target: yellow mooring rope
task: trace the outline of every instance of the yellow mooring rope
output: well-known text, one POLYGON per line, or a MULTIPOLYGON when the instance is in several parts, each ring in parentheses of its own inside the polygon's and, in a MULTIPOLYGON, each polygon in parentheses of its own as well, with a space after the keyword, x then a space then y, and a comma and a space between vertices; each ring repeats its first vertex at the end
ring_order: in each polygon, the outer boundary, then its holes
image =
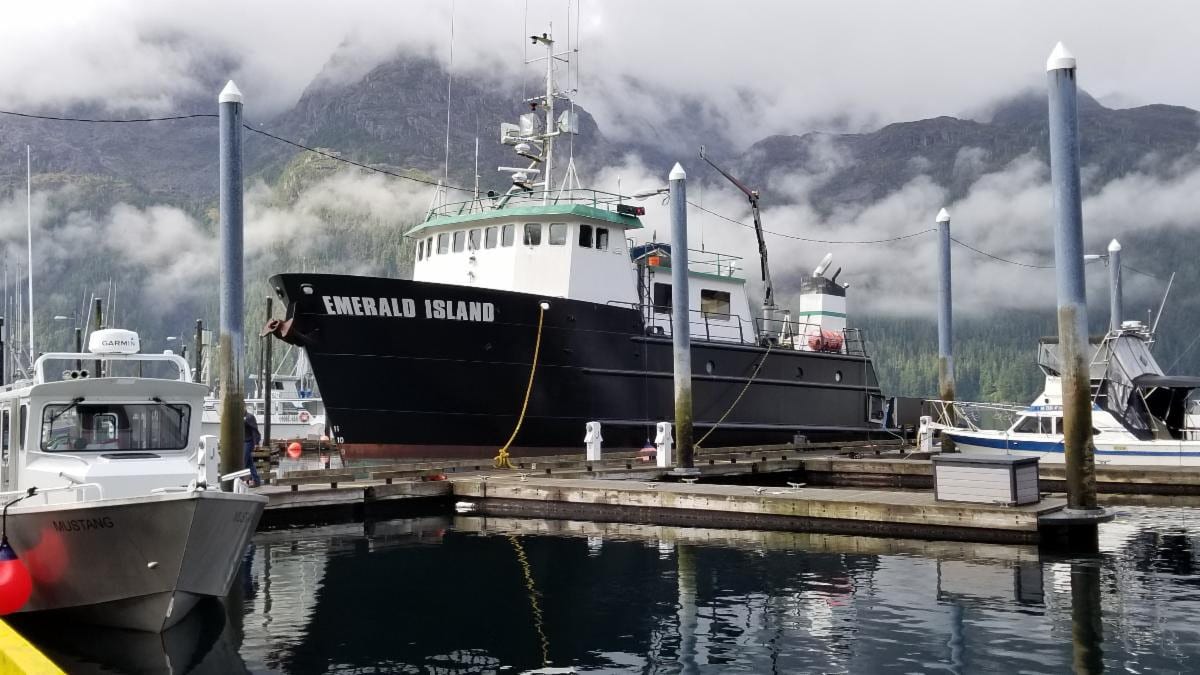
POLYGON ((534 584, 531 567, 524 549, 516 535, 508 535, 509 539, 516 552, 518 562, 521 566, 529 598, 534 620, 534 626, 540 642, 542 661, 542 667, 550 666, 549 655, 549 645, 548 638, 544 630, 544 617, 538 601, 538 593, 534 584))
POLYGON ((702 444, 725 420, 740 401, 759 373, 772 349, 772 344, 769 340, 766 346, 766 350, 746 384, 734 401, 715 424, 693 445, 696 450, 701 449, 702 444))
POLYGON ((536 339, 526 392, 517 423, 510 437, 503 447, 499 449, 498 454, 494 459, 495 468, 510 469, 514 468, 510 462, 508 450, 519 433, 525 417, 534 381, 540 349, 544 316, 546 307, 545 303, 540 303, 536 339))

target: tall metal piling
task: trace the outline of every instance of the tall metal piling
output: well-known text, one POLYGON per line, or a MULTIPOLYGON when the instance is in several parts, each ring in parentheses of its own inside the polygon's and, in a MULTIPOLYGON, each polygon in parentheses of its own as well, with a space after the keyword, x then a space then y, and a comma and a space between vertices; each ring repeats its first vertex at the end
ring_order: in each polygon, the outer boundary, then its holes
MULTIPOLYGON (((953 347, 950 218, 950 213, 943 207, 936 216, 936 220, 939 242, 938 256, 939 270, 938 303, 938 337, 939 355, 938 359, 939 397, 942 401, 955 401, 955 379, 953 347)), ((955 452, 954 441, 943 434, 942 441, 942 452, 955 452)), ((939 421, 953 425, 954 418, 939 421)))
MULTIPOLYGON (((273 387, 273 353, 272 349, 274 340, 272 336, 268 335, 261 338, 264 342, 264 359, 262 371, 262 380, 264 407, 264 421, 262 435, 262 443, 264 447, 270 448, 271 440, 272 395, 273 387)), ((266 299, 266 321, 271 322, 273 309, 273 299, 269 295, 266 299)))
POLYGON ((243 213, 242 130, 243 96, 232 80, 219 94, 219 126, 220 306, 218 349, 220 372, 221 423, 219 441, 221 474, 227 474, 242 468, 243 458, 245 399, 243 260, 243 213))
POLYGON ((1063 429, 1068 499, 1068 508, 1075 510, 1097 510, 1092 430, 1088 330, 1084 268, 1077 107, 1076 61, 1060 41, 1048 58, 1049 140, 1053 202, 1056 216, 1054 241, 1057 288, 1057 305, 1063 410, 1063 429))
POLYGON ((1121 263, 1121 244, 1114 238, 1108 245, 1108 260, 1110 303, 1110 331, 1116 331, 1120 330, 1123 318, 1123 297, 1121 263))
POLYGON ((677 162, 669 174, 669 189, 671 236, 672 308, 672 333, 674 362, 675 438, 678 459, 677 470, 687 474, 696 472, 694 461, 693 420, 693 398, 692 393, 689 312, 686 173, 677 162))
POLYGON ((196 329, 195 333, 193 354, 194 366, 192 381, 198 383, 202 382, 203 354, 203 321, 200 319, 196 319, 196 329))
MULTIPOLYGON (((99 331, 103 326, 103 318, 102 299, 96 296, 93 300, 93 315, 92 319, 93 327, 93 331, 99 331)), ((93 362, 93 368, 92 377, 103 377, 102 367, 103 362, 98 359, 93 362)))

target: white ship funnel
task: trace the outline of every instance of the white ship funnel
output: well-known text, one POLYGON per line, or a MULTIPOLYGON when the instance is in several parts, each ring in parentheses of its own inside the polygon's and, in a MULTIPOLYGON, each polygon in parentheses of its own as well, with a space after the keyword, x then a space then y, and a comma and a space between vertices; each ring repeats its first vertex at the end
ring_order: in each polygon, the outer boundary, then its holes
POLYGON ((822 260, 811 277, 802 279, 799 301, 799 310, 796 314, 799 330, 812 349, 822 348, 841 351, 843 332, 846 327, 846 290, 848 285, 841 285, 823 275, 832 263, 832 253, 828 253, 822 260))

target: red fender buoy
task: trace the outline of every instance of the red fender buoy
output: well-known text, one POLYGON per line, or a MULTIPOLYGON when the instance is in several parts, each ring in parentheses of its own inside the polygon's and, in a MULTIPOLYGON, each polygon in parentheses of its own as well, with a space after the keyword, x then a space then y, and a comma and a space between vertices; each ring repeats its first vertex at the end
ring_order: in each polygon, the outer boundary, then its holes
POLYGON ((19 610, 25 605, 32 593, 32 581, 29 573, 12 548, 5 537, 0 543, 0 615, 6 615, 19 610))
POLYGON ((299 459, 302 453, 302 445, 298 442, 293 442, 288 445, 287 450, 287 454, 289 458, 294 459, 299 459))

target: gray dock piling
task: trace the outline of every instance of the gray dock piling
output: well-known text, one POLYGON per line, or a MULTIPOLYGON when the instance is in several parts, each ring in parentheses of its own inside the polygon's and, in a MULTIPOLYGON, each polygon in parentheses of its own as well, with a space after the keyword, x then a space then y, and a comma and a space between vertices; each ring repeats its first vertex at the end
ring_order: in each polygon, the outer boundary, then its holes
POLYGON ((194 340, 194 348, 193 352, 194 368, 192 381, 199 384, 202 380, 203 354, 203 321, 200 319, 196 319, 196 328, 194 340))
MULTIPOLYGON (((272 348, 274 340, 272 336, 268 335, 261 338, 264 342, 264 359, 262 380, 264 405, 264 422, 262 436, 262 443, 264 447, 270 448, 272 435, 271 430, 273 375, 273 357, 272 348)), ((267 296, 266 301, 266 319, 269 323, 272 319, 273 303, 273 298, 267 296)))
POLYGON ((1123 317, 1123 296, 1121 266, 1121 246, 1117 240, 1113 239, 1108 246, 1108 261, 1110 300, 1110 331, 1120 331, 1123 317))
MULTIPOLYGON (((103 322, 102 299, 96 296, 93 300, 93 331, 99 331, 103 326, 103 322)), ((93 362, 93 368, 92 377, 103 377, 102 367, 103 362, 98 359, 93 362)))
MULTIPOLYGON (((951 254, 950 227, 950 213, 943 207, 936 216, 936 221, 939 240, 938 335, 939 355, 938 359, 939 397, 942 401, 955 401, 955 378, 953 348, 951 254)), ((942 437, 942 452, 954 452, 954 441, 946 436, 942 437)), ((953 424, 953 418, 941 421, 947 424, 953 424)))
POLYGON ((671 225, 672 320, 672 335, 674 359, 675 433, 674 441, 678 450, 678 472, 690 475, 695 473, 693 434, 693 404, 691 374, 687 224, 686 173, 677 162, 669 174, 670 217, 671 225))
POLYGON ((221 423, 220 430, 220 472, 226 474, 243 468, 243 458, 245 398, 243 266, 243 218, 242 129, 243 96, 234 83, 230 80, 219 95, 220 257, 220 320, 218 346, 220 370, 221 423))
POLYGON ((1077 105, 1076 61, 1060 41, 1049 57, 1047 63, 1049 103, 1049 143, 1053 202, 1056 216, 1054 236, 1056 261, 1057 305, 1062 387, 1064 448, 1069 509, 1088 511, 1097 510, 1094 453, 1091 436, 1092 427, 1087 315, 1083 247, 1077 105))

